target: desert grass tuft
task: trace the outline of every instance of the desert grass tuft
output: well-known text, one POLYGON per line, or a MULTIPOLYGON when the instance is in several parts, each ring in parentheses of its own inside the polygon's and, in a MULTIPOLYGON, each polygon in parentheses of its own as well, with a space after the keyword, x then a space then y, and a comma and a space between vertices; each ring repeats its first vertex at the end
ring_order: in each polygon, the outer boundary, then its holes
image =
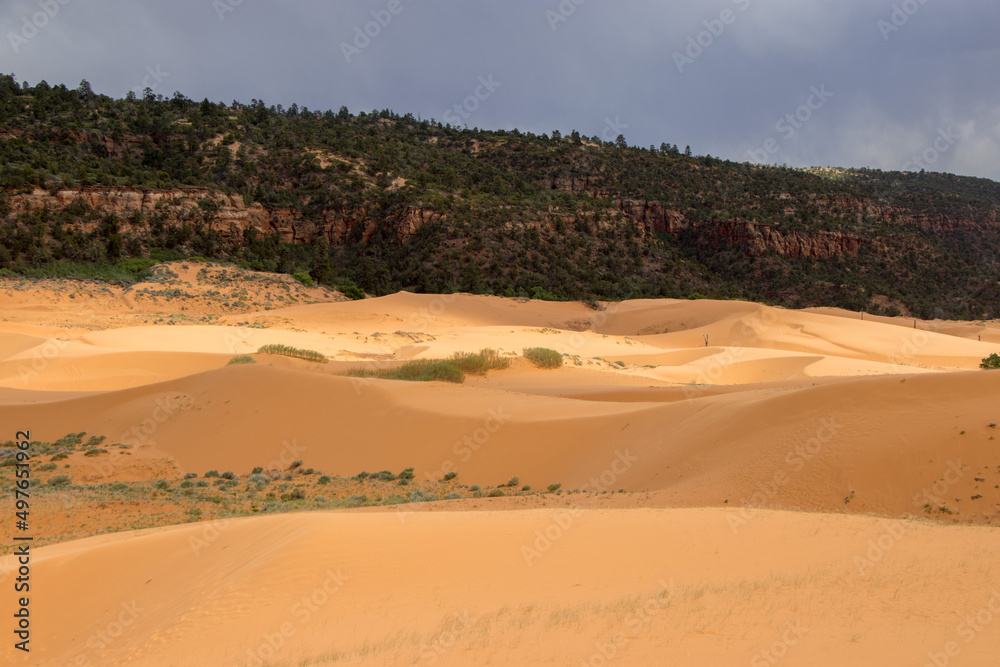
POLYGON ((534 347, 530 348, 523 349, 523 356, 536 366, 545 369, 552 369, 561 367, 563 363, 562 355, 558 352, 549 348, 534 347))
POLYGON ((231 365, 252 364, 256 363, 254 359, 249 355, 243 354, 233 356, 228 362, 227 365, 231 365))
POLYGON ((370 369, 353 369, 346 374, 353 377, 369 377, 409 381, 439 381, 457 383, 462 383, 465 378, 465 372, 452 360, 414 360, 394 368, 370 369))
POLYGON ((286 356, 303 359, 309 361, 324 363, 328 361, 324 355, 316 351, 297 348, 280 344, 269 344, 263 346, 258 349, 258 354, 270 354, 286 356))

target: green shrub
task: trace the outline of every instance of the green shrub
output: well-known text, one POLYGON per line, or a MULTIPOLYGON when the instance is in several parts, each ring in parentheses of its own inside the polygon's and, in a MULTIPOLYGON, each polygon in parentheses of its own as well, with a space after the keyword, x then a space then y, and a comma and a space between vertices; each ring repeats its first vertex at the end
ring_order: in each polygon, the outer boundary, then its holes
POLYGON ((228 480, 232 480, 236 477, 234 473, 231 471, 227 471, 223 473, 222 472, 221 477, 228 480))
POLYGON ((495 488, 491 490, 487 493, 488 497, 502 497, 506 495, 503 490, 499 488, 495 488))
POLYGON ((249 355, 243 354, 233 356, 228 362, 227 365, 233 365, 252 364, 256 363, 254 359, 249 355))
POLYGON ((547 488, 548 493, 553 493, 557 491, 561 488, 561 484, 557 483, 553 484, 550 484, 547 488))
POLYGON ((184 475, 184 480, 196 478, 198 477, 197 473, 193 472, 189 472, 184 475))
POLYGON ((470 487, 470 491, 476 492, 481 490, 481 487, 478 485, 473 485, 470 487))
POLYGON ((524 348, 523 353, 524 357, 539 368, 552 369, 561 367, 563 363, 563 358, 561 354, 549 348, 534 347, 532 348, 524 348))
POLYGON ((303 285, 307 287, 313 287, 314 283, 312 278, 308 273, 303 271, 299 271, 294 273, 292 277, 297 281, 303 285))
POLYGON ((46 463, 39 466, 37 470, 41 472, 46 472, 54 470, 57 468, 56 463, 46 463))
POLYGON ((331 477, 327 476, 328 475, 324 475, 320 477, 319 477, 317 481, 317 484, 324 485, 328 484, 332 481, 331 477))
POLYGON ((529 485, 524 485, 521 490, 525 492, 527 492, 531 490, 531 486, 529 485))
POLYGON ((296 489, 292 491, 287 493, 283 493, 280 497, 281 501, 286 502, 297 500, 301 500, 305 499, 305 493, 300 489, 296 489))
POLYGON ((219 477, 219 475, 218 471, 213 469, 208 471, 204 474, 204 477, 208 478, 219 477))
POLYGON ((346 374, 353 377, 373 377, 383 379, 410 381, 439 381, 457 383, 462 383, 465 378, 465 374, 454 360, 413 360, 395 368, 373 369, 353 369, 346 374))
POLYGON ((293 357, 319 363, 325 363, 329 360, 324 355, 316 351, 297 348, 280 344, 270 344, 259 347, 258 354, 269 354, 293 357))
POLYGON ((258 473, 252 473, 248 478, 248 484, 252 484, 258 487, 262 487, 266 486, 270 483, 270 479, 265 475, 258 473))
POLYGON ((1000 369, 1000 354, 994 353, 987 357, 983 359, 980 365, 981 369, 987 370, 1000 369))
POLYGON ((453 500, 460 499, 462 498, 461 494, 452 492, 444 496, 443 500, 453 500))
POLYGON ((68 485, 72 482, 69 477, 65 475, 58 475, 49 479, 47 483, 50 486, 59 486, 68 485))
POLYGON ((98 456, 101 454, 107 454, 108 450, 101 448, 92 448, 84 451, 84 456, 91 457, 98 456))
POLYGON ((519 483, 520 479, 517 476, 513 477, 507 482, 506 486, 511 487, 516 487, 519 483))
POLYGON ((457 477, 457 473, 453 471, 452 471, 445 474, 442 481, 449 481, 456 478, 457 477))
POLYGON ((410 503, 428 502, 438 500, 435 496, 431 495, 426 492, 422 490, 415 490, 409 495, 408 499, 410 503))
POLYGON ((347 297, 353 300, 362 300, 366 297, 364 290, 353 283, 349 281, 342 281, 338 283, 338 290, 347 297))
POLYGON ((510 367, 510 358, 502 355, 497 350, 490 348, 485 348, 476 353, 456 352, 451 359, 463 372, 469 375, 486 375, 489 370, 502 370, 510 367))

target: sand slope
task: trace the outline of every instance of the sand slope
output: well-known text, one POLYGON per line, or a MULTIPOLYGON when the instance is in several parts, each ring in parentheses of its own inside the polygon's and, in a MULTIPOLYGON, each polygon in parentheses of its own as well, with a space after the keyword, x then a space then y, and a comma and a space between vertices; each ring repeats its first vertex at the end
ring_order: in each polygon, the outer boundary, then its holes
MULTIPOLYGON (((39 549, 33 559, 34 651, 30 660, 0 648, 0 664, 158 665, 466 664, 887 665, 995 665, 1000 646, 998 551, 1000 504, 1000 374, 977 370, 980 359, 1000 350, 997 323, 916 322, 827 310, 790 311, 746 303, 710 301, 635 301, 601 307, 462 295, 399 295, 353 302, 305 303, 325 296, 286 279, 193 264, 132 290, 55 283, 55 287, 7 283, 0 309, 0 420, 47 442, 81 430, 132 446, 90 459, 78 452, 59 463, 76 484, 179 477, 186 471, 285 469, 294 461, 337 476, 413 467, 420 480, 456 471, 458 484, 496 485, 514 476, 537 490, 561 482, 563 495, 457 501, 352 512, 276 515, 90 538, 39 549), (492 346, 513 357, 512 367, 458 385, 350 379, 348 368, 388 366, 492 346), (229 359, 269 342, 317 350, 331 359, 326 365, 255 353, 253 365, 226 366, 229 359), (530 345, 563 352, 564 367, 543 372, 518 355, 530 345)), ((68 505, 38 524, 54 531, 77 520, 68 505)), ((12 595, 2 595, 0 614, 9 619, 12 595)))
POLYGON ((261 365, 223 368, 172 381, 128 390, 83 395, 56 402, 0 406, 0 418, 38 424, 34 437, 52 440, 80 429, 162 454, 184 471, 231 470, 244 475, 256 466, 283 468, 295 460, 324 471, 342 475, 414 467, 419 477, 434 479, 453 469, 468 483, 497 484, 515 475, 536 488, 559 482, 567 489, 671 491, 676 505, 751 504, 757 506, 909 515, 945 507, 963 520, 990 521, 1000 513, 1000 430, 989 425, 1000 421, 1000 374, 978 372, 856 379, 795 388, 768 388, 701 396, 697 387, 687 387, 686 400, 670 402, 598 401, 522 394, 499 389, 385 381, 366 381, 261 365), (946 476, 935 493, 924 493, 946 476))
POLYGON ((187 665, 270 664, 458 665, 479 664, 599 664, 602 649, 622 665, 767 664, 763 651, 781 654, 786 665, 921 665, 954 640, 961 648, 961 665, 990 665, 1000 644, 1000 622, 982 623, 977 633, 962 620, 990 607, 1000 614, 1000 575, 994 555, 1000 547, 1000 532, 994 529, 964 529, 865 518, 763 513, 735 531, 726 510, 628 510, 571 514, 546 511, 448 514, 321 514, 276 516, 91 539, 42 549, 35 555, 35 652, 30 661, 14 657, 8 664, 187 665))

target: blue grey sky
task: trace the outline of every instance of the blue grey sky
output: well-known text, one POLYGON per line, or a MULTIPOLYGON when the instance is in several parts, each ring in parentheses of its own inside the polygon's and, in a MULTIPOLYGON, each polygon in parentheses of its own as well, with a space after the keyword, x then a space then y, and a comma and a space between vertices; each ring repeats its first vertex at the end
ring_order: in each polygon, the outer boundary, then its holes
POLYGON ((990 0, 712 0, 697 2, 637 0, 513 0, 502 2, 407 0, 269 2, 262 0, 4 0, 0 12, 0 69, 35 84, 40 79, 74 86, 85 77, 97 92, 119 97, 148 85, 168 97, 179 90, 190 98, 305 106, 311 109, 392 110, 479 128, 516 128, 537 133, 572 130, 613 139, 621 132, 632 145, 674 144, 727 159, 805 166, 843 166, 942 171, 1000 179, 1000 3, 990 0))

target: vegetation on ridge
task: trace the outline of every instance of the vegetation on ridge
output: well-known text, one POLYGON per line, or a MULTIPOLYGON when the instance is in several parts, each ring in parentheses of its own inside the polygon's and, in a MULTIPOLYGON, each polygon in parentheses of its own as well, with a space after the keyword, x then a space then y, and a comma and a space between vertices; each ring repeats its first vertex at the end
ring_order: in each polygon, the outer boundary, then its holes
POLYGON ((233 261, 246 268, 282 272, 336 288, 355 298, 405 289, 418 292, 467 292, 551 299, 619 299, 648 297, 739 298, 794 307, 828 305, 879 313, 971 319, 1000 316, 1000 183, 951 175, 843 169, 802 170, 742 164, 690 154, 669 143, 643 148, 584 135, 456 128, 386 110, 356 113, 237 103, 195 102, 178 93, 167 99, 152 92, 119 100, 95 94, 85 81, 75 89, 43 82, 31 86, 0 75, 0 268, 28 276, 73 276, 127 283, 144 279, 145 263, 194 255, 233 261), (291 221, 297 243, 249 227, 231 236, 219 216, 227 201, 291 221), (157 204, 127 213, 91 207, 83 195, 104 187, 161 193, 157 204), (21 198, 38 190, 59 195, 59 205, 25 206, 21 198))

